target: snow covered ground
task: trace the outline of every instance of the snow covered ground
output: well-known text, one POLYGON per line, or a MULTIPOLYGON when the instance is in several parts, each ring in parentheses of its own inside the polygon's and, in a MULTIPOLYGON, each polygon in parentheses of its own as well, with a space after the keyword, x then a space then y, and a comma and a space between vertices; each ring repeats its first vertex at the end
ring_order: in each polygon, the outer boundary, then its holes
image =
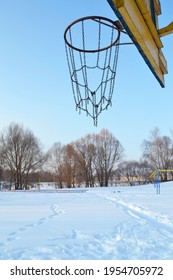
POLYGON ((165 260, 173 260, 173 182, 161 184, 161 194, 157 195, 153 185, 130 187, 118 187, 86 189, 81 193, 78 188, 73 192, 29 192, 25 191, 13 192, 0 192, 0 260, 54 260, 58 259, 63 260, 141 260, 141 259, 150 260, 158 259, 165 260))

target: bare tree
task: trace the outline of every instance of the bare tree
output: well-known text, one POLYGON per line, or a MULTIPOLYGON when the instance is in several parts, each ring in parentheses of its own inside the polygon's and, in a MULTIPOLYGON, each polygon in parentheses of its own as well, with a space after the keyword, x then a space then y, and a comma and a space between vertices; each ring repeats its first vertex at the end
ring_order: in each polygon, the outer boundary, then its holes
MULTIPOLYGON (((158 128, 156 128, 151 131, 150 136, 150 140, 144 140, 143 145, 143 156, 144 160, 146 160, 153 170, 159 169, 166 170, 171 168, 172 167, 173 155, 173 144, 171 138, 167 136, 161 136, 158 128)), ((167 180, 167 172, 165 172, 164 174, 163 172, 163 176, 162 180, 167 180)))
POLYGON ((83 137, 74 143, 74 147, 77 153, 78 170, 78 177, 79 183, 82 182, 84 182, 86 187, 94 187, 95 183, 94 166, 94 161, 95 147, 93 141, 93 135, 91 134, 89 134, 84 137, 83 137))
POLYGON ((137 178, 138 174, 138 162, 136 161, 125 161, 121 162, 118 166, 117 171, 116 169, 116 174, 118 174, 121 179, 121 180, 125 180, 128 181, 131 186, 133 185, 133 180, 134 182, 137 178))
POLYGON ((54 145, 49 152, 49 159, 51 163, 49 166, 59 179, 60 186, 64 185, 68 187, 74 187, 81 184, 85 183, 86 187, 95 187, 96 178, 101 186, 108 186, 108 182, 117 163, 122 159, 123 153, 123 149, 121 145, 117 139, 107 130, 103 130, 98 134, 89 134, 82 138, 72 143, 62 147, 59 143, 54 145))
POLYGON ((95 135, 95 143, 94 141, 95 149, 95 156, 94 160, 95 168, 97 176, 100 186, 108 186, 108 182, 112 174, 112 172, 115 168, 116 164, 118 164, 123 157, 123 148, 119 141, 107 130, 103 128, 100 133, 95 135))
POLYGON ((53 175, 54 179, 54 180, 58 185, 59 188, 62 188, 63 186, 63 169, 64 159, 65 147, 59 142, 55 142, 52 147, 48 152, 48 163, 47 163, 49 167, 48 168, 53 175))
POLYGON ((152 171, 151 167, 145 159, 145 161, 141 160, 138 163, 139 168, 138 169, 138 174, 139 180, 147 181, 146 182, 146 183, 150 181, 151 179, 150 180, 150 176, 152 172, 152 171))
POLYGON ((20 125, 15 123, 11 123, 1 134, 0 139, 0 144, 1 148, 0 149, 2 153, 3 161, 4 168, 10 170, 11 179, 15 184, 15 188, 18 189, 27 188, 28 184, 28 177, 29 173, 33 172, 41 167, 45 161, 46 157, 43 153, 39 142, 37 138, 33 134, 30 130, 24 128, 20 125))
POLYGON ((139 162, 134 160, 130 160, 128 161, 124 161, 119 164, 117 169, 115 173, 116 173, 120 180, 126 180, 131 186, 135 184, 135 181, 139 183, 138 184, 144 183, 144 182, 149 180, 149 175, 151 174, 151 170, 148 165, 147 162, 139 161, 139 162))
POLYGON ((77 159, 77 155, 73 146, 73 144, 69 144, 65 146, 65 151, 64 156, 63 167, 64 181, 67 187, 75 187, 76 183, 77 173, 78 168, 77 159))
POLYGON ((76 185, 77 181, 78 163, 77 158, 77 154, 73 146, 73 143, 65 145, 63 145, 59 142, 56 142, 48 152, 49 157, 48 160, 47 167, 48 169, 52 174, 54 178, 57 183, 59 188, 61 188, 64 186, 69 187, 73 187, 76 185))

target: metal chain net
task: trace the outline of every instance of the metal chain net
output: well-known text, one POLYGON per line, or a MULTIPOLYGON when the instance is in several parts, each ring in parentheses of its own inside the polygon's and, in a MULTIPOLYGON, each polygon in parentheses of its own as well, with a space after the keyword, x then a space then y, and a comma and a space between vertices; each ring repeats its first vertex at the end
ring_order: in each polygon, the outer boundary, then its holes
MULTIPOLYGON (((91 53, 85 52, 87 42, 85 36, 85 22, 81 20, 81 38, 83 51, 76 50, 65 44, 66 55, 71 79, 73 95, 76 106, 76 110, 83 111, 85 111, 87 116, 89 115, 93 120, 95 126, 97 126, 99 113, 100 114, 103 110, 107 110, 110 105, 112 105, 112 98, 115 84, 115 80, 118 60, 119 48, 119 39, 116 45, 105 50, 100 52, 91 53)), ((98 26, 98 40, 97 45, 98 51, 101 47, 102 39, 103 38, 102 31, 102 24, 100 20, 97 22, 98 26)), ((110 44, 112 45, 115 36, 114 32, 116 31, 115 28, 111 28, 110 37, 110 44)), ((71 45, 73 45, 72 32, 70 27, 69 32, 69 41, 71 45)))

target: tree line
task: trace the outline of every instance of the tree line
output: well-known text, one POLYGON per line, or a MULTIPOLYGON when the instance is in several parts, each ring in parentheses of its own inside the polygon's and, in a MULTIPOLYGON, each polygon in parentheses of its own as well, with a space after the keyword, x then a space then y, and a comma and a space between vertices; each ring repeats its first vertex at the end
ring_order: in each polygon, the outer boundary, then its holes
MULTIPOLYGON (((87 187, 102 186, 107 186, 111 182, 115 182, 118 180, 123 180, 129 182, 132 186, 136 180, 140 184, 148 181, 151 173, 157 169, 173 169, 173 140, 168 136, 162 136, 159 129, 155 128, 150 132, 149 139, 143 141, 141 149, 141 158, 139 161, 133 160, 125 160, 125 152, 123 147, 119 140, 110 132, 106 129, 102 129, 99 133, 95 133, 89 134, 77 140, 65 145, 60 142, 54 143, 50 149, 45 152, 40 142, 33 132, 16 123, 12 123, 0 133, 0 180, 1 184, 15 187, 15 189, 27 189, 40 180, 47 182, 56 182, 57 188, 83 186, 87 187)), ((170 175, 166 172, 162 174, 162 180, 166 181, 170 175)))

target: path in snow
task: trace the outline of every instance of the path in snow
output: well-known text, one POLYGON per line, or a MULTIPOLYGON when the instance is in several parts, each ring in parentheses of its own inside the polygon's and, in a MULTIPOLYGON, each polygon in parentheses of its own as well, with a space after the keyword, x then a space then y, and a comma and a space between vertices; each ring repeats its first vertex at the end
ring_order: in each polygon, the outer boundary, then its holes
POLYGON ((172 196, 173 192, 169 193, 169 198, 164 195, 153 202, 154 196, 147 192, 139 191, 139 195, 133 192, 133 188, 129 189, 127 194, 122 187, 118 193, 117 188, 103 189, 91 189, 85 193, 29 193, 25 192, 11 193, 0 193, 0 220, 1 224, 0 239, 0 259, 98 259, 173 259, 173 216, 170 215, 172 204, 168 205, 169 200, 172 196), (163 203, 164 198, 167 205, 158 207, 154 203, 163 203))
POLYGON ((103 193, 98 194, 105 199, 117 205, 127 216, 127 221, 121 223, 114 229, 115 235, 116 244, 120 249, 120 259, 169 259, 173 259, 173 219, 171 222, 167 216, 152 212, 142 206, 128 202, 123 201, 123 200, 111 195, 106 195, 103 193))

